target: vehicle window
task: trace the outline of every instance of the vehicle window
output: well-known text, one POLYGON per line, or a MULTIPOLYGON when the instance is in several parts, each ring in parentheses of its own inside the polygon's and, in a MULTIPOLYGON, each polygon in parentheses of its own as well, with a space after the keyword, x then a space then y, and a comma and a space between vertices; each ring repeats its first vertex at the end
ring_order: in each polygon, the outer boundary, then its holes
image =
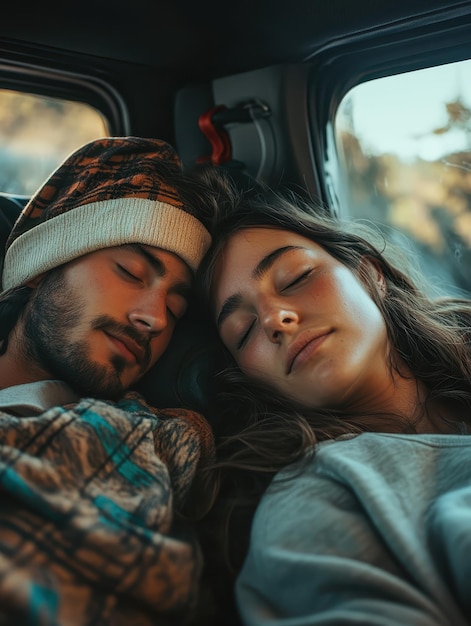
POLYGON ((339 212, 380 223, 387 235, 406 245, 408 251, 417 252, 418 263, 434 284, 445 293, 471 293, 471 61, 464 61, 369 81, 355 87, 346 94, 337 110, 333 126, 336 177, 330 175, 330 184, 334 187, 332 195, 339 212))
POLYGON ((31 196, 47 177, 69 154, 82 145, 96 138, 108 135, 108 124, 102 114, 87 104, 14 91, 0 88, 0 191, 17 195, 31 196))

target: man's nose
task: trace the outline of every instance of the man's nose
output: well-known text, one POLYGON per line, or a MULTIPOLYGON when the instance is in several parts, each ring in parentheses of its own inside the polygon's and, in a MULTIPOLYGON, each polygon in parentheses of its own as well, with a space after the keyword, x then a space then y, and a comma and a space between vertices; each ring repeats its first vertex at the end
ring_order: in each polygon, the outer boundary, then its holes
POLYGON ((290 308, 286 307, 272 306, 265 313, 262 320, 262 324, 269 339, 273 342, 279 341, 281 335, 293 333, 296 329, 299 322, 299 317, 297 313, 290 308))
POLYGON ((164 293, 155 293, 144 298, 135 304, 128 316, 130 322, 133 327, 140 332, 154 334, 162 332, 168 326, 168 316, 166 296, 164 293))

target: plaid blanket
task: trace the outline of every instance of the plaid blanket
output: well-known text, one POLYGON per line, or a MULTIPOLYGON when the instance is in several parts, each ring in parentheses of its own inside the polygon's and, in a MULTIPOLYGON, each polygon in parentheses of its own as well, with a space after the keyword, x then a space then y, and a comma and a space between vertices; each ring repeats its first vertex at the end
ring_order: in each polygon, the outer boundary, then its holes
POLYGON ((85 399, 72 407, 55 407, 36 417, 18 418, 0 412, 0 624, 20 626, 151 626, 188 623, 195 605, 202 565, 200 551, 187 521, 189 500, 198 501, 190 491, 195 488, 198 467, 211 458, 213 452, 211 431, 202 417, 190 411, 178 410, 154 411, 134 393, 117 403, 85 399))

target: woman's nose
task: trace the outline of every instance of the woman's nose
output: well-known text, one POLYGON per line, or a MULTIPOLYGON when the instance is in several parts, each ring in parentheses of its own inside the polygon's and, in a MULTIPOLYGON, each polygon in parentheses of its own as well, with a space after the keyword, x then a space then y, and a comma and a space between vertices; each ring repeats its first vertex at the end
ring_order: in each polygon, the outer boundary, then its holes
POLYGON ((299 319, 298 314, 294 311, 285 307, 272 307, 264 316, 263 321, 263 325, 268 338, 273 342, 277 342, 282 334, 291 334, 296 330, 299 319))

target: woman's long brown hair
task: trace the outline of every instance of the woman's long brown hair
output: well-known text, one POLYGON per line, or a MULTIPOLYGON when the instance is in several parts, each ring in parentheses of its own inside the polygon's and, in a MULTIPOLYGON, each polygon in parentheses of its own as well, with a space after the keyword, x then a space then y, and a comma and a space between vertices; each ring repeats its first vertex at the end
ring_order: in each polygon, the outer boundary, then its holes
MULTIPOLYGON (((412 267, 402 270, 396 259, 405 257, 397 250, 389 250, 379 231, 365 225, 332 217, 322 208, 290 192, 282 194, 266 190, 239 191, 228 182, 219 202, 219 219, 213 235, 213 245, 206 256, 199 274, 200 291, 204 294, 207 311, 211 311, 211 285, 214 268, 220 253, 231 234, 244 228, 259 227, 285 229, 309 238, 346 266, 360 278, 384 317, 390 344, 415 378, 424 383, 428 391, 427 401, 445 401, 460 408, 460 414, 471 414, 471 302, 465 298, 440 297, 430 292, 418 275, 414 277, 412 267), (365 258, 372 260, 385 276, 386 294, 382 296, 363 262, 365 258)), ((301 462, 307 449, 319 442, 349 433, 374 432, 414 432, 414 422, 394 415, 345 414, 340 411, 314 410, 301 406, 270 388, 245 376, 228 355, 226 368, 219 378, 218 426, 218 456, 212 471, 218 473, 221 490, 213 518, 222 536, 222 542, 236 573, 243 559, 248 527, 258 501, 275 473, 295 462, 301 462), (239 525, 245 519, 245 528, 239 525)))

